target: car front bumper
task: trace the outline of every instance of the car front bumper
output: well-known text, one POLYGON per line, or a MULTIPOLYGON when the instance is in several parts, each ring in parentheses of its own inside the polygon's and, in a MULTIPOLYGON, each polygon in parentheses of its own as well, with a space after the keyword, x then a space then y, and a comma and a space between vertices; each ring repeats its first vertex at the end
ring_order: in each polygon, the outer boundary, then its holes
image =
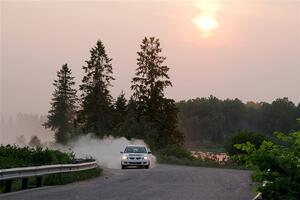
POLYGON ((141 160, 130 160, 126 159, 128 160, 123 160, 121 161, 121 165, 126 166, 146 166, 150 165, 150 161, 148 160, 143 160, 145 159, 141 160))

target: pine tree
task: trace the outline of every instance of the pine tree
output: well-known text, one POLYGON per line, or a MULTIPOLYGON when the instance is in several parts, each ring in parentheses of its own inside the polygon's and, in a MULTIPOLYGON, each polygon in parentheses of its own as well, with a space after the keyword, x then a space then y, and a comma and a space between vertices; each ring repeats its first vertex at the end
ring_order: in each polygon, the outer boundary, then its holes
POLYGON ((172 84, 168 75, 169 67, 163 64, 166 58, 167 57, 160 56, 161 50, 159 39, 153 37, 147 38, 145 37, 140 45, 141 49, 138 53, 137 66, 135 76, 132 81, 131 89, 133 90, 133 94, 132 98, 135 102, 138 114, 138 120, 142 120, 150 126, 152 131, 148 131, 143 137, 147 139, 147 141, 160 148, 166 145, 175 143, 180 145, 183 141, 183 135, 177 129, 177 117, 178 111, 174 100, 166 98, 164 95, 164 89, 172 85, 172 84))
POLYGON ((125 136, 123 131, 124 125, 125 120, 127 116, 127 101, 125 97, 125 93, 122 91, 120 95, 118 96, 116 101, 114 104, 114 109, 113 126, 114 131, 113 135, 116 136, 125 136))
POLYGON ((125 93, 122 91, 120 95, 118 97, 115 103, 115 107, 116 121, 117 126, 119 126, 123 123, 126 116, 127 108, 127 101, 125 97, 125 93))
POLYGON ((42 142, 41 141, 38 137, 34 135, 35 136, 32 136, 28 144, 29 146, 34 147, 41 147, 42 146, 42 142))
POLYGON ((90 60, 86 61, 87 65, 83 67, 85 74, 82 80, 82 84, 80 85, 80 89, 82 93, 81 98, 81 107, 82 109, 79 113, 79 120, 83 128, 84 132, 92 132, 101 137, 102 137, 110 132, 112 128, 113 98, 110 94, 109 87, 112 86, 110 81, 114 80, 112 73, 112 68, 111 61, 112 59, 108 57, 105 51, 105 47, 101 41, 97 41, 96 46, 91 49, 90 52, 91 53, 90 60))
POLYGON ((77 101, 76 90, 72 87, 75 85, 74 78, 71 74, 71 70, 65 63, 61 69, 61 70, 57 72, 57 80, 54 80, 53 84, 55 88, 51 104, 51 108, 48 113, 47 120, 44 124, 45 127, 55 131, 55 136, 56 142, 60 143, 65 144, 71 136, 72 131, 73 127, 73 122, 75 118, 76 112, 76 105, 77 101))

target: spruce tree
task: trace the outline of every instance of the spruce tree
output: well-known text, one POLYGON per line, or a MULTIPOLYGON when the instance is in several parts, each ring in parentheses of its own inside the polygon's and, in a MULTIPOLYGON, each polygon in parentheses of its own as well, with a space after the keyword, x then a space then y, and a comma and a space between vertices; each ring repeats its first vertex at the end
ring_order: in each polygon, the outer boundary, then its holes
POLYGON ((31 138, 28 144, 29 146, 34 147, 41 147, 42 146, 42 142, 41 141, 38 137, 39 136, 34 136, 36 135, 32 136, 31 137, 31 138))
POLYGON ((136 70, 135 76, 132 80, 132 84, 131 88, 133 92, 132 98, 135 102, 138 115, 138 120, 148 124, 151 130, 141 133, 146 140, 154 146, 160 148, 169 144, 181 144, 183 141, 183 135, 177 129, 177 118, 178 110, 173 99, 166 98, 164 94, 164 89, 172 85, 168 73, 169 67, 163 64, 166 58, 160 55, 162 48, 161 50, 159 39, 152 37, 149 38, 145 37, 140 45, 141 49, 138 53, 137 64, 138 66, 136 70))
POLYGON ((127 101, 125 97, 125 93, 122 91, 120 95, 118 96, 116 101, 114 104, 114 117, 113 121, 114 133, 115 136, 124 136, 123 130, 122 129, 124 125, 125 120, 127 116, 127 101))
POLYGON ((122 91, 120 95, 118 97, 115 103, 115 112, 116 116, 117 126, 120 126, 123 122, 126 116, 127 108, 127 101, 125 97, 125 93, 122 91))
POLYGON ((82 67, 85 73, 85 75, 82 80, 82 84, 80 85, 80 89, 82 93, 81 98, 81 110, 79 113, 79 120, 85 133, 89 132, 93 132, 98 136, 102 137, 107 134, 109 134, 112 128, 113 99, 110 94, 109 87, 112 86, 110 81, 114 80, 112 74, 113 72, 111 63, 112 59, 107 56, 103 43, 99 39, 94 47, 90 51, 90 59, 86 63, 87 65, 82 67))
POLYGON ((74 78, 71 74, 71 70, 65 63, 57 73, 57 80, 54 80, 53 84, 55 88, 51 104, 51 108, 48 114, 46 123, 44 123, 45 128, 49 128, 55 132, 55 136, 56 142, 60 143, 65 144, 71 136, 73 128, 73 123, 75 119, 77 98, 76 91, 73 87, 75 85, 74 78))

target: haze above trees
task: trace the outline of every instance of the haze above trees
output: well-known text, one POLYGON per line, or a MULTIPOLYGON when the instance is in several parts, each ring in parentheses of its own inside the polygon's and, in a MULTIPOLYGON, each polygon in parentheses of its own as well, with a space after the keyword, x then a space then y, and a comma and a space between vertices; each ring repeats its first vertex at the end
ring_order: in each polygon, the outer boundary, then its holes
POLYGON ((154 148, 162 147, 171 144, 176 144, 180 145, 184 143, 189 147, 217 145, 222 145, 226 139, 237 130, 247 130, 271 135, 275 130, 288 133, 300 128, 295 119, 300 116, 300 104, 296 105, 287 98, 278 98, 271 103, 261 102, 250 102, 244 103, 238 99, 232 99, 221 100, 213 96, 188 100, 175 103, 173 99, 165 97, 164 89, 173 86, 169 76, 169 67, 164 64, 166 57, 161 56, 162 50, 158 38, 149 37, 143 39, 137 54, 137 67, 131 83, 132 96, 126 100, 124 92, 120 90, 120 94, 115 100, 110 92, 114 80, 111 56, 107 55, 104 44, 99 40, 91 50, 90 58, 86 61, 86 65, 82 67, 84 76, 77 92, 74 87, 75 83, 71 68, 66 64, 62 65, 53 84, 54 88, 53 97, 47 119, 44 117, 31 124, 32 128, 40 127, 36 130, 30 129, 31 135, 27 134, 27 128, 21 127, 27 119, 21 119, 24 114, 19 114, 16 122, 2 118, 1 125, 3 131, 18 136, 18 142, 24 143, 35 134, 44 141, 40 133, 50 132, 45 130, 40 126, 43 124, 54 132, 56 142, 66 144, 69 140, 82 134, 93 133, 100 138, 105 135, 122 136, 129 138, 142 138, 154 148), (12 128, 16 125, 20 128, 12 128), (26 134, 26 138, 21 136, 26 134))

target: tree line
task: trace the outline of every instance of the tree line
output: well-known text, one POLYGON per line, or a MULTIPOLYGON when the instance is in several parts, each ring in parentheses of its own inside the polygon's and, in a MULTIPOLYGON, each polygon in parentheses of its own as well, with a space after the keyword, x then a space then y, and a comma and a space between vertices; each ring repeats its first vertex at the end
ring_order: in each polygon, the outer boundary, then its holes
POLYGON ((137 53, 137 64, 136 71, 131 81, 132 96, 126 100, 124 92, 120 91, 120 95, 116 99, 112 97, 110 90, 115 79, 113 73, 112 58, 107 55, 103 42, 98 40, 95 46, 91 48, 89 59, 85 61, 86 64, 82 67, 84 75, 77 92, 71 68, 65 63, 57 73, 57 78, 53 81, 54 90, 51 102, 51 108, 48 113, 47 120, 44 126, 54 131, 56 142, 65 144, 71 139, 79 135, 92 133, 101 138, 106 135, 123 136, 129 139, 134 138, 143 139, 153 148, 163 148, 171 144, 182 145, 185 140, 194 144, 222 144, 233 133, 238 130, 246 130, 256 132, 260 132, 271 135, 275 130, 287 133, 300 128, 295 119, 300 116, 300 104, 296 105, 287 98, 276 99, 271 103, 262 102, 258 103, 252 102, 243 103, 240 99, 229 99, 221 100, 213 96, 182 101, 177 103, 172 99, 165 97, 164 90, 172 85, 169 75, 169 67, 164 64, 166 57, 161 55, 162 50, 159 39, 152 37, 145 37, 140 44, 140 49, 137 53))
POLYGON ((180 111, 179 114, 179 123, 180 129, 186 137, 187 142, 192 141, 192 143, 206 144, 223 144, 224 142, 230 135, 239 130, 246 130, 254 132, 259 132, 271 136, 274 131, 289 133, 300 129, 300 125, 296 120, 300 115, 300 102, 297 106, 287 98, 278 98, 271 103, 261 102, 258 103, 252 102, 243 103, 240 99, 229 99, 221 100, 213 96, 206 98, 199 98, 178 102, 177 105, 180 111))
POLYGON ((168 73, 169 67, 164 64, 166 57, 161 56, 162 50, 159 39, 152 37, 145 37, 140 45, 140 49, 137 53, 137 68, 131 83, 132 96, 127 100, 123 91, 115 100, 112 96, 110 90, 115 79, 113 75, 112 58, 107 55, 103 42, 98 40, 96 44, 90 51, 90 58, 85 61, 86 65, 82 67, 84 76, 79 86, 79 92, 74 88, 75 84, 70 67, 66 64, 62 65, 61 69, 57 72, 57 78, 53 84, 54 88, 53 97, 51 101, 51 107, 48 113, 47 120, 44 126, 54 131, 56 142, 64 144, 74 137, 83 134, 92 133, 101 138, 106 135, 121 136, 143 139, 154 149, 159 149, 171 144, 182 144, 184 140, 183 134, 178 129, 178 109, 173 99, 166 98, 164 92, 165 89, 172 86, 168 73))

